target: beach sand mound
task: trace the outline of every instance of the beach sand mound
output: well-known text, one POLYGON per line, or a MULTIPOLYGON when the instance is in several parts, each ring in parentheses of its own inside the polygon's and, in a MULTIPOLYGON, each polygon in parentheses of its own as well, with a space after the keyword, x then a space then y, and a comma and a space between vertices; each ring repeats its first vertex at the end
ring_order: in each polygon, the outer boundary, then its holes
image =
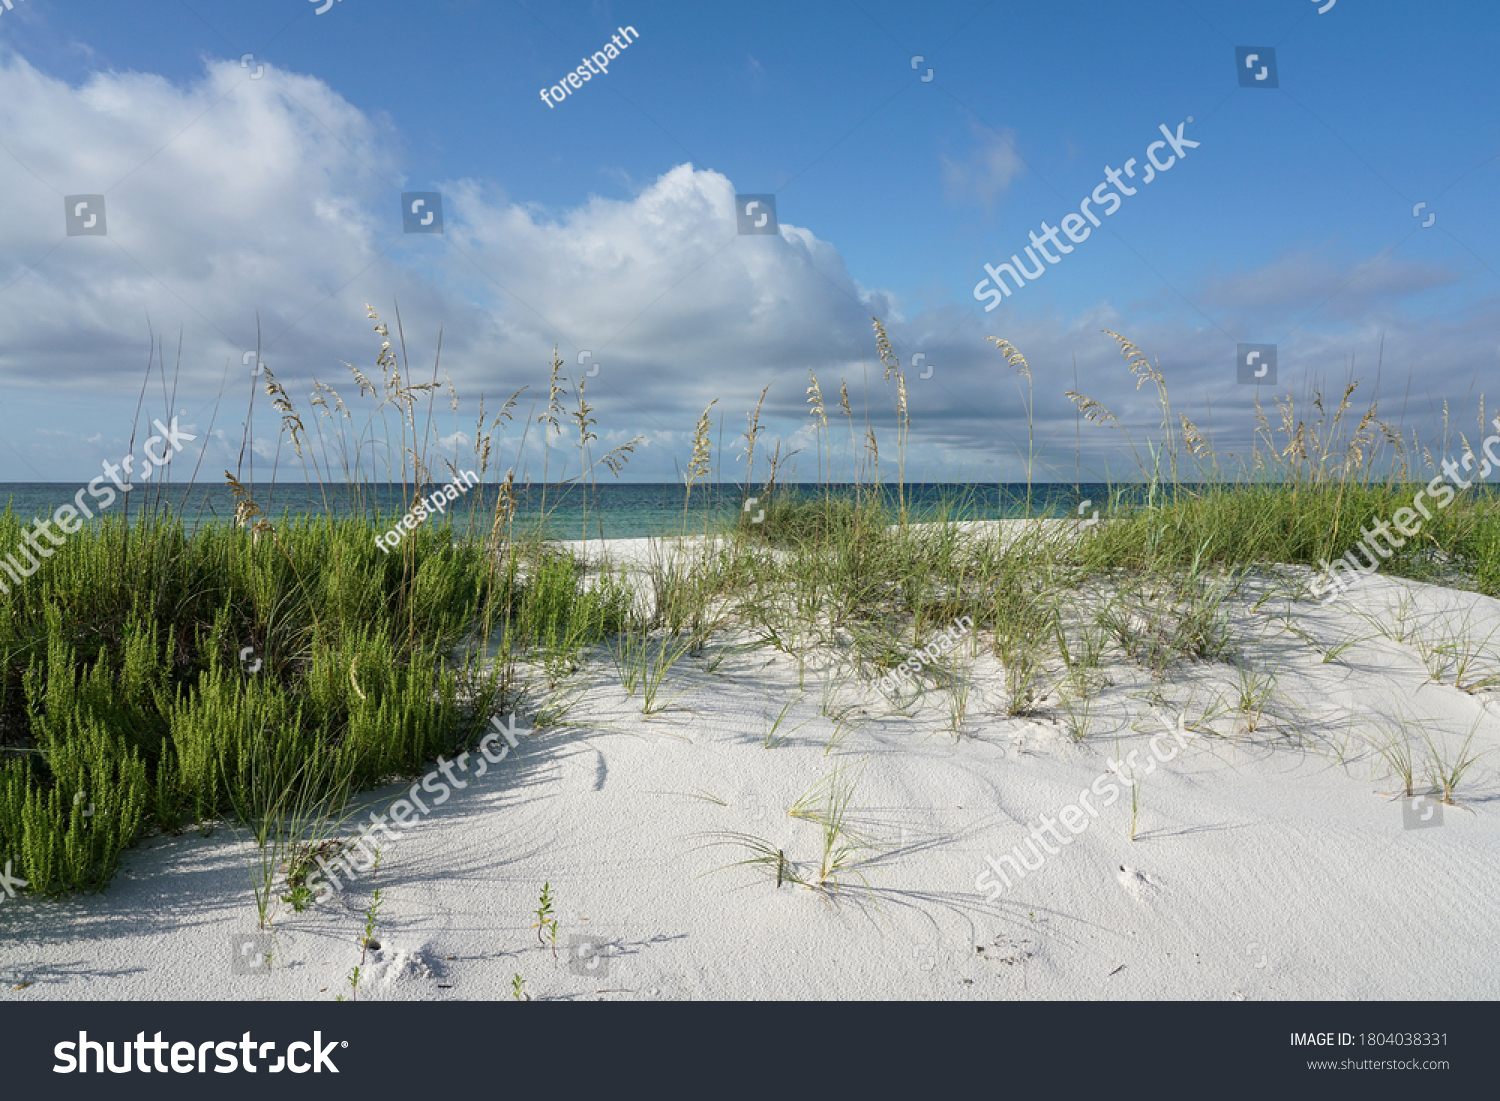
MULTIPOLYGON (((1159 678, 1125 663, 1109 667, 1086 738, 1075 740, 1056 698, 1022 718, 1003 715, 1004 671, 986 646, 956 647, 972 684, 967 719, 955 733, 942 689, 925 689, 904 713, 840 665, 812 675, 794 655, 744 648, 683 659, 668 678, 669 708, 647 717, 605 657, 579 671, 566 724, 541 728, 386 846, 378 869, 301 915, 282 905, 269 932, 259 929, 249 886, 247 842, 230 828, 150 839, 125 854, 121 873, 103 894, 50 901, 17 894, 0 905, 0 988, 7 999, 330 999, 348 993, 373 888, 381 889, 376 941, 363 970, 360 999, 512 999, 516 975, 530 999, 890 998, 895 999, 1487 999, 1500 992, 1500 811, 1495 693, 1466 688, 1499 671, 1500 603, 1477 595, 1376 576, 1330 607, 1242 598, 1234 607, 1239 661, 1178 663, 1159 678), (1420 796, 1428 774, 1463 758, 1468 736, 1471 765, 1448 803, 1406 796, 1397 765, 1410 753, 1420 796), (1253 722, 1241 704, 1247 671, 1275 682, 1253 722), (556 947, 535 914, 544 882, 554 900, 556 947), (790 700, 777 746, 765 748, 768 730, 790 700)), ((361 804, 384 810, 407 784, 362 796, 361 804)), ((649 553, 629 540, 610 548, 616 558, 649 553)))

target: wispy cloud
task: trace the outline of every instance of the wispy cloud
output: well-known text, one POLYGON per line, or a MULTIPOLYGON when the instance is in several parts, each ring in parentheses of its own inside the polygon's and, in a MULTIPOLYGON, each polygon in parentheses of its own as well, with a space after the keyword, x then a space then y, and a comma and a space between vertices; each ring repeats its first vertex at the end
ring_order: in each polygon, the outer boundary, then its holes
POLYGON ((987 217, 992 216, 996 202, 1006 191, 1013 180, 1025 171, 1025 165, 1015 150, 1016 131, 1009 128, 997 132, 971 122, 972 147, 961 160, 941 151, 940 156, 945 201, 957 204, 977 202, 984 208, 987 217))

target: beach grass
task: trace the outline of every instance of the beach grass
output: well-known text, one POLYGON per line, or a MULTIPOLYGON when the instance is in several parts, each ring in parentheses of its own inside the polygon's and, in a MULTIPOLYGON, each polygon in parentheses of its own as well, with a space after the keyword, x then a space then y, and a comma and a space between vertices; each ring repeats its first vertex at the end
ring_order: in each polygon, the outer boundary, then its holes
MULTIPOLYGON (((740 492, 748 507, 696 529, 689 513, 641 575, 548 543, 516 526, 516 469, 491 469, 521 393, 476 422, 473 462, 497 492, 491 514, 419 522, 391 549, 375 542, 397 519, 373 511, 271 522, 237 474, 225 474, 239 502, 234 523, 188 527, 146 489, 124 514, 87 526, 0 600, 0 853, 39 895, 102 888, 144 832, 238 821, 250 826, 263 857, 254 894, 264 920, 273 894, 269 876, 314 817, 334 815, 351 794, 420 775, 435 757, 475 745, 492 717, 551 691, 546 720, 559 723, 576 695, 558 687, 613 665, 624 692, 652 716, 690 692, 704 677, 683 677, 688 659, 754 644, 823 668, 822 713, 835 721, 826 752, 842 751, 865 721, 849 700, 901 666, 916 666, 891 706, 908 715, 937 693, 955 734, 978 713, 1014 716, 1061 713, 1074 739, 1088 739, 1112 662, 1161 680, 1182 665, 1218 665, 1237 678, 1228 701, 1251 734, 1274 712, 1275 677, 1243 664, 1231 612, 1252 581, 1270 583, 1291 609, 1308 596, 1305 569, 1349 551, 1366 527, 1405 508, 1438 465, 1433 452, 1380 418, 1373 404, 1356 416, 1352 381, 1338 400, 1278 398, 1274 419, 1256 405, 1256 448, 1232 470, 1193 422, 1173 412, 1161 369, 1116 333, 1128 371, 1157 394, 1162 418, 1154 434, 1136 440, 1103 405, 1070 391, 1081 416, 1119 436, 1138 462, 1137 480, 1116 486, 1097 526, 1058 520, 974 527, 963 495, 919 508, 903 480, 911 424, 903 371, 878 320, 875 340, 896 422, 894 481, 886 482, 875 428, 857 422, 844 380, 830 405, 815 375, 809 387, 819 484, 790 483, 780 444, 756 466, 760 405, 748 417, 740 492), (946 658, 912 660, 962 616, 974 626, 946 658), (975 697, 973 667, 983 660, 1003 669, 1003 700, 975 697), (836 456, 857 472, 850 488, 830 482, 836 456)), ((441 384, 420 382, 373 310, 382 345, 376 379, 350 368, 373 406, 360 414, 326 383, 315 390, 312 431, 269 371, 264 384, 310 480, 344 475, 357 499, 361 465, 380 443, 403 460, 389 471, 413 506, 440 466, 430 405, 441 384)), ((1490 494, 1461 493, 1382 563, 1384 573, 1500 595, 1500 510, 1490 494)), ((554 348, 545 410, 524 423, 577 452, 558 480, 597 490, 599 473, 620 474, 635 441, 601 452, 582 378, 571 392, 554 348)), ((1472 693, 1500 680, 1484 659, 1490 641, 1451 627, 1422 641, 1434 679, 1472 693)), ((687 500, 730 464, 711 444, 709 406, 698 420, 686 476, 687 500)), ((1473 759, 1428 742, 1430 780, 1449 800, 1473 759)), ((811 883, 832 884, 856 852, 835 828, 811 883)), ((1419 762, 1409 740, 1389 738, 1381 753, 1411 792, 1419 762)), ((1017 348, 996 344, 1029 404, 1032 373, 1017 348)), ((22 545, 23 519, 0 513, 0 548, 22 545)), ((785 879, 785 855, 762 844, 751 857, 785 879)), ((767 749, 781 741, 784 708, 763 738, 767 749)), ((848 803, 834 799, 824 816, 836 825, 848 803)), ((1363 639, 1325 648, 1325 662, 1363 639)))

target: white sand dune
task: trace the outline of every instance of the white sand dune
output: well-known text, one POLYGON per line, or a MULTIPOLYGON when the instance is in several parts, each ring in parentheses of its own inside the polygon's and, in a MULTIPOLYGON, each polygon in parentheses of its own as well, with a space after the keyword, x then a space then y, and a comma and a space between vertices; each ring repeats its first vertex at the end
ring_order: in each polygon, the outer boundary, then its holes
MULTIPOLYGON (((1055 706, 1027 719, 1002 717, 1003 673, 987 646, 960 645, 974 680, 968 720, 956 738, 940 691, 928 691, 909 716, 896 713, 867 683, 827 684, 788 655, 760 649, 681 661, 666 685, 673 707, 646 718, 602 652, 582 673, 568 725, 538 729, 382 853, 378 928, 362 999, 506 999, 518 973, 530 997, 607 999, 868 998, 913 999, 1482 999, 1500 996, 1500 730, 1492 692, 1472 693, 1431 678, 1421 652, 1465 634, 1473 641, 1470 679, 1500 672, 1500 605, 1487 597, 1375 577, 1330 608, 1271 597, 1258 612, 1241 603, 1235 622, 1250 670, 1275 675, 1277 698, 1253 733, 1236 711, 1203 717, 1236 694, 1241 672, 1221 663, 1177 664, 1160 683, 1138 668, 1113 666, 1088 738, 1075 743, 1055 706), (1136 838, 1131 840, 1131 794, 1095 808, 1077 833, 992 900, 975 880, 1108 772, 1108 759, 1146 750, 1183 715, 1199 736, 1141 780, 1136 838), (836 893, 774 882, 774 867, 733 865, 754 855, 725 835, 755 836, 806 878, 822 854, 820 827, 786 811, 836 768, 855 780, 849 831, 867 843, 836 893), (1407 829, 1400 784, 1375 744, 1405 728, 1421 761, 1428 740, 1450 758, 1471 729, 1481 757, 1456 790, 1457 806, 1418 808, 1442 819, 1407 829), (544 880, 556 899, 557 959, 531 926, 544 880), (789 699, 785 742, 767 750, 762 737, 789 699), (828 749, 840 707, 857 727, 828 749), (1376 634, 1394 628, 1407 597, 1405 642, 1376 634), (1328 662, 1315 647, 1359 640, 1328 662)), ((6 999, 330 999, 347 990, 373 882, 367 875, 309 913, 277 913, 272 966, 244 967, 259 945, 244 842, 223 826, 212 835, 155 836, 129 852, 105 893, 51 902, 21 894, 0 904, 0 989, 6 999)), ((608 553, 639 565, 652 550, 646 541, 617 541, 608 553)), ((362 801, 383 808, 406 790, 395 786, 362 801)))

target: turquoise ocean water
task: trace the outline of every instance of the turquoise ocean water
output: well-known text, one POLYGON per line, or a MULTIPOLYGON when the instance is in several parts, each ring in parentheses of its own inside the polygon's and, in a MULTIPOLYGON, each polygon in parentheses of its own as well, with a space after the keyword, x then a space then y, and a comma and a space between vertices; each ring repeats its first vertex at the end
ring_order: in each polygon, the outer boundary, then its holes
MULTIPOLYGON (((602 482, 597 486, 517 486, 516 528, 527 531, 541 525, 548 538, 572 539, 591 538, 631 538, 682 532, 685 520, 689 530, 701 531, 705 522, 729 521, 748 496, 739 486, 695 486, 688 500, 683 485, 671 483, 614 484, 602 482)), ((929 484, 904 487, 906 502, 920 512, 951 501, 959 518, 984 520, 1035 515, 1057 517, 1077 515, 1080 502, 1088 500, 1083 516, 1103 508, 1110 495, 1105 485, 1046 484, 1032 487, 1029 508, 1024 484, 929 484)), ((293 484, 249 486, 258 505, 272 521, 289 516, 379 516, 392 523, 410 509, 416 497, 413 487, 369 482, 354 488, 344 484, 326 486, 293 484)), ((128 494, 117 493, 115 501, 101 512, 86 492, 83 501, 102 516, 129 517, 135 523, 150 511, 170 508, 191 531, 201 524, 232 522, 235 498, 226 486, 138 485, 128 494)), ((82 485, 67 483, 0 483, 0 507, 7 505, 23 521, 50 514, 60 505, 71 503, 82 485)), ((494 483, 477 485, 447 507, 457 532, 488 531, 500 487, 494 483)), ((778 485, 777 493, 813 496, 826 492, 853 497, 855 486, 834 484, 828 486, 778 485)), ((882 491, 893 505, 897 491, 889 485, 882 491)))

